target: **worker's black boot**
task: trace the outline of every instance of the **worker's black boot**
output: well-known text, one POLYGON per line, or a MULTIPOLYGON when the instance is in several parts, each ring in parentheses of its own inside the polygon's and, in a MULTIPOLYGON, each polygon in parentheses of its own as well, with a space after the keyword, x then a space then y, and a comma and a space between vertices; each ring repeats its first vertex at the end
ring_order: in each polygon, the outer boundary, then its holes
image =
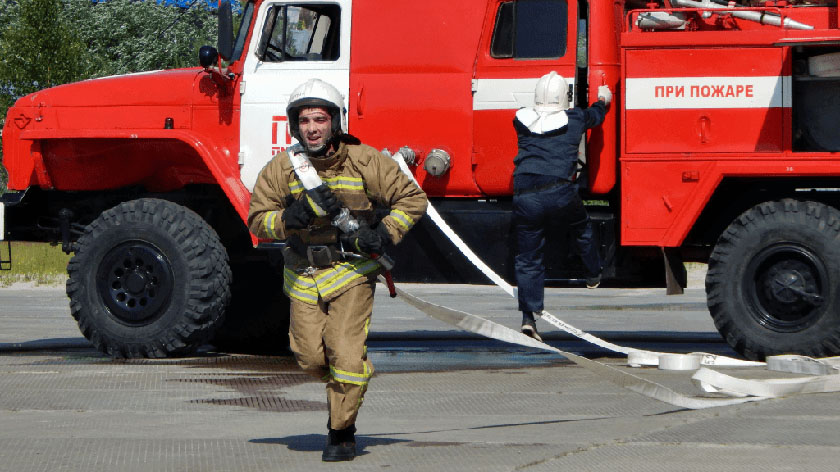
POLYGON ((533 312, 523 311, 523 319, 521 328, 521 332, 526 335, 538 341, 542 342, 542 339, 537 331, 536 324, 533 312))
POLYGON ((357 429, 352 425, 344 429, 339 430, 329 429, 327 440, 327 444, 322 455, 322 461, 326 461, 330 462, 337 461, 346 461, 353 460, 356 454, 356 443, 354 434, 357 429))

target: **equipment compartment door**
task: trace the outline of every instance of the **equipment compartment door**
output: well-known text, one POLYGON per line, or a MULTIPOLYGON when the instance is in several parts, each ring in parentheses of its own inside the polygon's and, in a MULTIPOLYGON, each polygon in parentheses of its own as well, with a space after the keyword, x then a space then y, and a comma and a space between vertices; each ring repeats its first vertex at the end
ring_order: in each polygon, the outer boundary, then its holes
POLYGON ((740 152, 779 152, 783 150, 791 111, 790 94, 791 71, 781 48, 740 48, 726 49, 701 48, 697 49, 643 49, 625 51, 624 153, 740 152))

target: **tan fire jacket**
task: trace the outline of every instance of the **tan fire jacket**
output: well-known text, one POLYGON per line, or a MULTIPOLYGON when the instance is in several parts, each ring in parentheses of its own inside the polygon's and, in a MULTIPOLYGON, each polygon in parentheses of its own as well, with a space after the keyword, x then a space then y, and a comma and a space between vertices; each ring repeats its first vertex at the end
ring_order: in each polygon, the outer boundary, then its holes
MULTIPOLYGON (((321 178, 343 204, 357 219, 373 222, 375 205, 390 211, 381 221, 390 234, 392 242, 398 243, 425 213, 428 201, 425 194, 413 181, 403 174, 396 163, 372 147, 362 144, 348 144, 341 142, 335 154, 321 159, 312 159, 312 163, 321 178)), ((338 230, 331 225, 328 217, 317 217, 308 230, 291 230, 284 227, 282 214, 291 198, 297 199, 308 198, 286 152, 278 153, 263 169, 257 180, 251 200, 248 221, 250 231, 260 238, 283 240, 296 233, 307 244, 329 244, 337 242, 338 230)), ((284 271, 284 292, 292 298, 311 304, 317 303, 319 296, 327 302, 351 287, 375 277, 382 267, 370 258, 353 258, 335 262, 331 267, 323 268, 306 275, 292 265, 287 256, 284 271)))

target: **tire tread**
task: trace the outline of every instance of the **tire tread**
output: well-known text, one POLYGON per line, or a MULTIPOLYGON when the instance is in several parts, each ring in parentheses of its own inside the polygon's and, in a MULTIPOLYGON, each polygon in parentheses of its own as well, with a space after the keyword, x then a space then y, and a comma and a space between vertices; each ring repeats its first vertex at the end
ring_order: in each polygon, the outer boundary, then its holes
POLYGON ((226 251, 218 236, 201 217, 189 209, 165 200, 143 198, 122 203, 104 212, 86 228, 78 241, 77 250, 68 265, 67 295, 70 299, 71 314, 78 323, 83 335, 98 349, 113 357, 144 357, 155 358, 188 355, 209 340, 214 330, 223 320, 225 308, 230 298, 231 272, 226 251), (183 253, 187 262, 188 284, 185 311, 178 321, 162 330, 156 337, 127 342, 105 338, 97 325, 98 320, 84 301, 86 290, 96 289, 85 286, 83 274, 94 269, 91 258, 96 242, 112 229, 129 224, 153 225, 165 229, 183 253))

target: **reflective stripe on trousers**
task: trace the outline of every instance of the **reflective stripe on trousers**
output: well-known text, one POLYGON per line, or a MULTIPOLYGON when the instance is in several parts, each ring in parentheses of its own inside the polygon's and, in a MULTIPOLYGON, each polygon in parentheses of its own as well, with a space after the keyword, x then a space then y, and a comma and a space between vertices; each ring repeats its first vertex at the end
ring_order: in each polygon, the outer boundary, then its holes
POLYGON ((370 259, 361 259, 338 263, 328 268, 319 270, 314 276, 299 274, 288 268, 284 268, 284 283, 283 290, 290 298, 299 300, 305 303, 314 304, 318 303, 319 296, 327 299, 332 295, 339 292, 346 287, 360 278, 365 277, 381 268, 380 264, 370 259))

